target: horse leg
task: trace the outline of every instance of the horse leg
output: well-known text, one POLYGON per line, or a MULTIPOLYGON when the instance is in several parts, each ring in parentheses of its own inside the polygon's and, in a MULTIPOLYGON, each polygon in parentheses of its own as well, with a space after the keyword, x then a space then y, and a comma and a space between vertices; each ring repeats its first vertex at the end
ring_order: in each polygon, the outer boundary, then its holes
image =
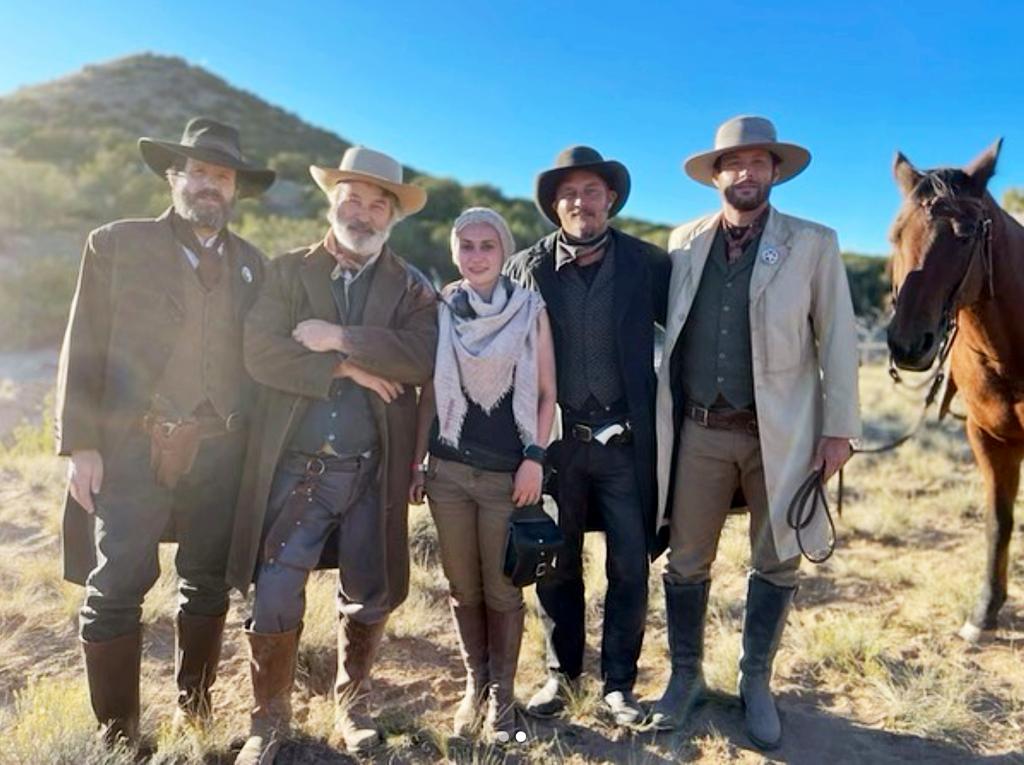
POLYGON ((997 440, 968 419, 966 429, 972 449, 986 485, 986 562, 985 577, 978 600, 971 615, 960 632, 960 636, 972 642, 978 641, 984 631, 994 630, 997 625, 997 615, 1007 596, 1008 551, 1012 532, 1014 503, 1019 486, 1021 461, 1024 454, 1019 445, 997 440))

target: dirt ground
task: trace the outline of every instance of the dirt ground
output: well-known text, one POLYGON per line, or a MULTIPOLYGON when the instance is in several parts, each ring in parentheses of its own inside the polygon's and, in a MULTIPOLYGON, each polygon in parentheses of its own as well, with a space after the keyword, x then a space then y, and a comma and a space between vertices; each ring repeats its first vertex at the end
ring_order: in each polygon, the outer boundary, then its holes
MULTIPOLYGON (((804 565, 800 590, 777 661, 775 681, 785 732, 782 749, 766 755, 755 750, 743 735, 742 712, 734 693, 745 587, 746 518, 730 519, 715 566, 704 666, 713 693, 685 730, 675 734, 617 730, 600 717, 597 701, 603 551, 600 536, 588 541, 588 679, 567 720, 544 722, 522 718, 528 742, 504 751, 450 741, 446 731, 463 682, 430 520, 425 508, 412 508, 413 593, 392 618, 375 673, 375 700, 387 742, 366 761, 386 763, 479 762, 661 763, 682 762, 896 763, 1024 763, 1024 558, 1018 533, 1012 549, 1010 595, 997 632, 975 646, 955 635, 981 583, 983 526, 980 485, 958 424, 930 424, 920 436, 893 455, 857 457, 847 472, 847 493, 836 555, 823 566, 804 565)), ((127 755, 102 757, 94 745, 74 623, 82 590, 60 580, 58 531, 63 465, 46 452, 12 446, 12 428, 24 418, 36 424, 54 376, 55 351, 0 356, 0 435, 8 446, 0 458, 0 716, 6 746, 0 747, 0 762, 129 762, 127 755)), ((234 596, 215 699, 219 724, 201 736, 173 737, 167 726, 173 707, 173 617, 175 596, 171 549, 163 550, 164 573, 146 602, 143 679, 144 731, 157 750, 151 762, 230 763, 244 733, 250 693, 241 625, 249 609, 244 599, 234 596)), ((331 575, 322 573, 311 582, 295 700, 297 727, 279 763, 353 762, 330 746, 335 617, 331 575)), ((915 404, 893 394, 880 365, 863 370, 862 393, 868 440, 883 441, 913 422, 915 404)), ((656 700, 669 674, 659 560, 652 568, 650 614, 637 691, 643 700, 656 700)), ((518 697, 525 700, 543 677, 541 633, 531 604, 517 683, 518 697)))

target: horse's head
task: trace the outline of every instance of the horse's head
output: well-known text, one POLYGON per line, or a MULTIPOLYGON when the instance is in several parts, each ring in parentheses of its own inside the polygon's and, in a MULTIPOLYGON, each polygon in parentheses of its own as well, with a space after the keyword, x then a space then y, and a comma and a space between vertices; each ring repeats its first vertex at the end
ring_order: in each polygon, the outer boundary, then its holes
POLYGON ((893 171, 904 201, 889 234, 894 248, 890 265, 894 299, 894 314, 888 328, 888 346, 894 362, 900 368, 916 371, 928 369, 933 363, 956 312, 981 298, 988 286, 989 271, 985 259, 991 204, 985 187, 994 173, 1001 142, 1001 138, 963 169, 944 168, 922 172, 916 170, 902 153, 896 153, 893 171))

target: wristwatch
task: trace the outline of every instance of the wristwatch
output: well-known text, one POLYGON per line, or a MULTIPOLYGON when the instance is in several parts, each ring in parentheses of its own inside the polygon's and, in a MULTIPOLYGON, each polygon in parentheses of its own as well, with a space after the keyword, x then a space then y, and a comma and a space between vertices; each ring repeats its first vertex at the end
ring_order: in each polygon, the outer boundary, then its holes
POLYGON ((524 459, 533 461, 543 466, 545 462, 546 454, 546 450, 537 444, 531 444, 524 447, 523 454, 524 459))

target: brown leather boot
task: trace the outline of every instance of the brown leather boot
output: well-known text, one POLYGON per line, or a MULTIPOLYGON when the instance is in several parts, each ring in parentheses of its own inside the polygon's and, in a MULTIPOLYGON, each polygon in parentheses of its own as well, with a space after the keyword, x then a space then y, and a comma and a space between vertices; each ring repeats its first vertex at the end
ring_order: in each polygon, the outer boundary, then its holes
POLYGON ((456 628, 462 658, 466 671, 466 685, 464 694, 456 710, 454 718, 454 736, 470 736, 479 726, 482 717, 481 710, 487 689, 489 676, 487 628, 487 613, 484 605, 458 606, 451 600, 451 609, 456 628))
POLYGON ((254 633, 247 623, 245 632, 249 645, 254 704, 251 711, 249 736, 235 761, 235 765, 270 765, 274 760, 283 738, 289 730, 291 718, 291 693, 295 675, 297 651, 302 625, 291 631, 280 633, 254 633))
POLYGON ((344 617, 340 620, 338 632, 338 667, 335 691, 336 706, 334 732, 350 754, 365 752, 381 742, 381 738, 370 715, 369 702, 369 673, 383 636, 386 619, 373 624, 365 624, 344 617))
POLYGON ((176 622, 176 637, 175 672, 178 689, 178 706, 173 719, 172 728, 176 733, 188 726, 203 726, 211 719, 211 707, 210 688, 216 679, 226 615, 215 617, 192 615, 179 611, 176 622))
POLYGON ((82 641, 91 703, 95 716, 101 727, 101 736, 106 746, 112 746, 121 739, 132 747, 138 746, 139 732, 140 696, 139 692, 142 630, 139 626, 134 631, 111 640, 94 642, 82 641))
POLYGON ((521 606, 516 611, 500 612, 486 608, 490 683, 485 728, 488 738, 499 744, 515 742, 516 718, 514 684, 524 625, 525 608, 521 606))

